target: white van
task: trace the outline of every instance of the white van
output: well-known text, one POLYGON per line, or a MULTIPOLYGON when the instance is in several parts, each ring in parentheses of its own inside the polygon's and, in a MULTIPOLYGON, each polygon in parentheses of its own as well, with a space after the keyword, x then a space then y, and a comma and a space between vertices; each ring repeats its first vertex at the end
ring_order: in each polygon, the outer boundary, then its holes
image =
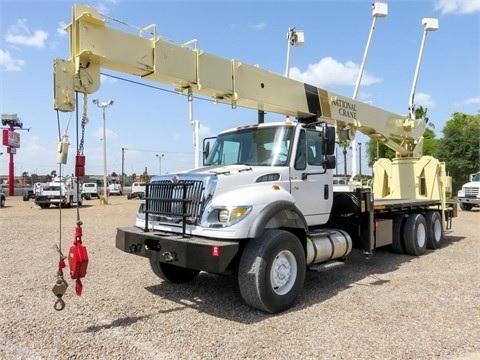
POLYGON ((131 189, 131 193, 127 195, 127 198, 130 199, 137 197, 140 199, 144 198, 145 197, 146 189, 146 183, 144 182, 135 182, 134 184, 133 182, 131 189))
POLYGON ((89 200, 94 197, 97 198, 99 198, 99 190, 97 184, 93 182, 87 182, 82 185, 82 196, 87 200, 89 200))

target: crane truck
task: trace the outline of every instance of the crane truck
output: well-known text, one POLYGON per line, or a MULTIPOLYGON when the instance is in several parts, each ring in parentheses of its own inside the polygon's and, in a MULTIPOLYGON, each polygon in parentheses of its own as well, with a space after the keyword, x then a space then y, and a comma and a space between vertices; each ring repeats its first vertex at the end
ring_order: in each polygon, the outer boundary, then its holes
POLYGON ((391 246, 395 252, 418 256, 441 246, 445 229, 450 228, 457 209, 447 201, 451 192, 451 179, 446 173, 445 164, 430 156, 422 156, 422 141, 426 121, 408 115, 402 116, 236 60, 223 59, 188 45, 175 44, 158 36, 156 26, 151 25, 134 34, 111 28, 98 12, 89 6, 76 4, 73 8, 73 19, 67 28, 70 33, 70 59, 54 59, 54 108, 60 111, 75 111, 74 93, 92 94, 100 87, 100 68, 136 75, 146 80, 165 83, 186 94, 209 97, 220 103, 283 115, 283 120, 235 127, 222 132, 214 139, 204 139, 204 165, 192 170, 157 176, 146 186, 146 196, 137 214, 135 226, 116 228, 116 248, 126 253, 148 258, 153 272, 164 281, 176 284, 192 281, 201 272, 231 276, 238 281, 241 297, 250 307, 269 313, 279 313, 292 307, 303 288, 307 271, 321 271, 344 265, 353 248, 360 248, 368 259, 378 247, 391 246), (381 159, 374 165, 374 180, 372 188, 359 187, 349 191, 333 192, 334 151, 336 138, 351 139, 356 130, 393 148, 397 154, 395 160, 381 159), (296 120, 285 120, 285 115, 296 120))

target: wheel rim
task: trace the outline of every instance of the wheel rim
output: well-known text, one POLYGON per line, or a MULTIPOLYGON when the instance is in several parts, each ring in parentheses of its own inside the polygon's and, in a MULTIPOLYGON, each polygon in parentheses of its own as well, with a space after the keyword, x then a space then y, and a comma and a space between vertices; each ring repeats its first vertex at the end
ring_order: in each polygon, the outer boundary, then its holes
POLYGON ((420 223, 417 229, 417 243, 420 248, 424 247, 426 244, 426 230, 424 225, 420 223))
POLYGON ((281 251, 275 258, 272 264, 271 272, 270 273, 270 277, 272 288, 277 295, 284 295, 290 291, 293 287, 295 283, 297 276, 297 262, 292 252, 288 251, 281 251))

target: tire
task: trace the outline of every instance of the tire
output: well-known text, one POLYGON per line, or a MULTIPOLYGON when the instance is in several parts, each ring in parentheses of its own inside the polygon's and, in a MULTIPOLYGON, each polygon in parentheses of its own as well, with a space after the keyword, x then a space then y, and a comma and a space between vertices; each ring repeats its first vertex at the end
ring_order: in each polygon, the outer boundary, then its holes
POLYGON ((6 207, 5 206, 6 198, 2 196, 0 199, 0 208, 6 207))
POLYGON ((66 203, 65 207, 67 208, 71 208, 72 206, 72 197, 69 197, 69 199, 68 203, 66 203))
POLYGON ((281 230, 266 230, 261 237, 249 241, 240 259, 238 281, 240 292, 245 302, 252 307, 268 313, 279 313, 291 307, 303 288, 306 274, 306 266, 304 249, 296 236, 289 232, 281 230))
POLYGON ((393 218, 392 232, 392 250, 394 253, 401 254, 405 254, 405 246, 403 238, 404 215, 398 215, 393 218))
POLYGON ((149 258, 151 268, 155 275, 164 280, 171 283, 184 283, 192 281, 198 275, 200 271, 196 270, 179 267, 171 264, 165 263, 160 262, 149 258))
POLYGON ((436 249, 440 247, 443 241, 443 229, 441 216, 439 212, 435 211, 430 211, 425 214, 426 225, 427 227, 427 248, 432 249, 436 249))
POLYGON ((407 219, 405 223, 404 230, 404 241, 406 253, 412 256, 420 256, 424 254, 426 250, 427 242, 427 225, 424 216, 420 214, 411 214, 407 219))
POLYGON ((23 197, 23 201, 28 201, 29 199, 29 198, 28 194, 24 194, 23 197))
POLYGON ((471 210, 473 206, 472 204, 460 203, 460 208, 465 211, 469 211, 471 210))
POLYGON ((127 199, 130 200, 132 199, 132 195, 131 194, 127 194, 127 199))

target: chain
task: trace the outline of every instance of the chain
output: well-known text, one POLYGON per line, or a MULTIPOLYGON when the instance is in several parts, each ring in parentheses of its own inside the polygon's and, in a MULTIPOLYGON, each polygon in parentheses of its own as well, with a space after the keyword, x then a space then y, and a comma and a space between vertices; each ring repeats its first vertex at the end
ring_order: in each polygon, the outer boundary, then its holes
POLYGON ((89 121, 87 115, 87 95, 83 93, 83 111, 81 125, 81 140, 80 138, 78 153, 83 156, 84 146, 84 142, 85 126, 88 122, 89 121))

